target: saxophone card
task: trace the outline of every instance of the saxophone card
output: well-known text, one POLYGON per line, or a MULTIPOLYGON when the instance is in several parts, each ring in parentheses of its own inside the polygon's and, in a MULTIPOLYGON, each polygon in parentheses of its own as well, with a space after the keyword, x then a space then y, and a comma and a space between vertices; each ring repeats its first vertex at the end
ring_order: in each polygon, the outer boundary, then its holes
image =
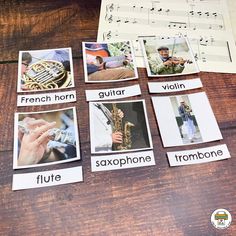
POLYGON ((160 131, 164 147, 180 146, 185 145, 189 145, 215 141, 222 139, 222 136, 215 117, 205 92, 195 93, 186 95, 170 96, 158 96, 152 97, 152 101, 160 131))
POLYGON ((89 82, 93 83, 98 82, 111 82, 135 79, 138 78, 137 68, 136 66, 133 48, 131 41, 120 41, 116 42, 109 43, 101 42, 82 42, 83 54, 84 69, 85 77, 85 82, 89 82))
POLYGON ((14 147, 13 168, 16 169, 34 167, 55 164, 79 160, 80 158, 79 140, 78 129, 75 106, 70 108, 39 112, 33 112, 15 113, 14 140, 14 147))
POLYGON ((147 72, 149 77, 156 77, 171 76, 191 74, 199 72, 199 69, 190 46, 186 37, 170 37, 166 38, 154 37, 145 37, 140 39, 143 51, 145 63, 146 64, 147 72))
POLYGON ((19 51, 18 77, 18 85, 17 92, 43 91, 49 90, 62 89, 74 87, 74 77, 73 68, 72 55, 71 48, 60 48, 56 49, 37 50, 25 51, 19 51))
POLYGON ((148 121, 146 112, 146 108, 144 100, 130 100, 132 101, 106 102, 89 102, 90 120, 90 131, 91 149, 91 153, 96 154, 105 153, 122 152, 126 152, 149 149, 152 149, 152 143, 148 121))

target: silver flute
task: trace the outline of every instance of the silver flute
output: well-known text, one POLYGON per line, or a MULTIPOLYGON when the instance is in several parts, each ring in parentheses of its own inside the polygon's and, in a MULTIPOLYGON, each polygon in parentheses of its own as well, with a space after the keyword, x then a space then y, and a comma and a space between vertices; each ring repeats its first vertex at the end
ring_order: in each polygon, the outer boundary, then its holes
MULTIPOLYGON (((76 141, 74 136, 72 132, 64 130, 62 130, 57 128, 53 128, 48 130, 48 136, 49 136, 51 140, 71 145, 76 145, 76 141)), ((18 122, 18 127, 21 132, 25 134, 29 134, 30 132, 31 131, 27 128, 27 124, 25 122, 21 121, 18 122)))

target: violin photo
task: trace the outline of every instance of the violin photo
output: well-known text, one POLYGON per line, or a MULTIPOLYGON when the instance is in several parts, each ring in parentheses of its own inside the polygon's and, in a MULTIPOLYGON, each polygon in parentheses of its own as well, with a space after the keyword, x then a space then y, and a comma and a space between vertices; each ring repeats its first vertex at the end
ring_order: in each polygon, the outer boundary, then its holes
POLYGON ((187 38, 178 36, 179 37, 158 38, 160 37, 147 37, 143 38, 141 42, 143 50, 148 76, 152 77, 161 76, 169 76, 198 73, 199 71, 198 67, 193 54, 190 48, 187 38))

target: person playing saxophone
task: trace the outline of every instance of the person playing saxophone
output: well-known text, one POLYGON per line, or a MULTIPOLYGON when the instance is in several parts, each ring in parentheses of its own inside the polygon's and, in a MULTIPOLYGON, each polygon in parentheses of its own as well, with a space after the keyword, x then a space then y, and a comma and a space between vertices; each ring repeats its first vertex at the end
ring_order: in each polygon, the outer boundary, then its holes
MULTIPOLYGON (((122 144, 123 140, 123 136, 122 132, 113 130, 114 125, 114 121, 113 120, 111 111, 107 108, 101 103, 93 103, 92 106, 91 110, 92 114, 92 120, 94 129, 90 132, 92 132, 91 137, 91 143, 92 151, 99 152, 108 152, 112 151, 112 148, 114 144, 122 144)), ((124 113, 119 108, 118 110, 118 115, 121 119, 122 118, 124 117, 124 113)))

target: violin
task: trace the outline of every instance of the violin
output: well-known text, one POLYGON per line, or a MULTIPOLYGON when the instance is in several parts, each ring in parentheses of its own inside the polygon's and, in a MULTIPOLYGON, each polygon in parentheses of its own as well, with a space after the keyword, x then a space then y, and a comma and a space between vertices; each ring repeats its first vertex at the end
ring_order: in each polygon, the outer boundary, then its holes
POLYGON ((182 62, 183 63, 184 61, 184 65, 186 62, 187 64, 191 64, 194 62, 190 60, 184 60, 183 58, 179 57, 170 57, 166 60, 169 61, 170 61, 174 63, 175 64, 180 64, 182 62))

